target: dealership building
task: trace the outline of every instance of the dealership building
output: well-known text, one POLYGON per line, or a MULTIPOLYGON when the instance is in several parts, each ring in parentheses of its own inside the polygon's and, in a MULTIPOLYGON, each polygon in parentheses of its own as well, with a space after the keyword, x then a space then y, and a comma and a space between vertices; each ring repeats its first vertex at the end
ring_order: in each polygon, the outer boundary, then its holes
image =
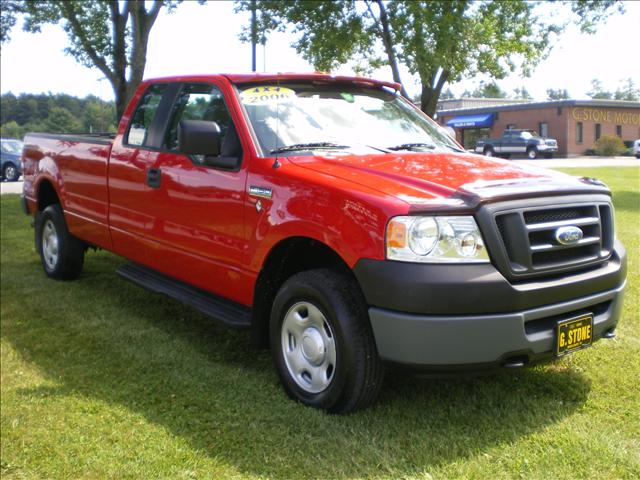
POLYGON ((518 100, 492 99, 468 99, 439 101, 436 119, 440 124, 454 128, 458 141, 467 149, 474 149, 476 140, 483 138, 499 138, 506 129, 531 129, 537 131, 540 135, 555 138, 558 143, 558 156, 572 156, 581 155, 593 147, 596 140, 604 135, 616 135, 628 144, 640 138, 640 102, 609 100, 563 100, 543 102, 525 102, 518 100))

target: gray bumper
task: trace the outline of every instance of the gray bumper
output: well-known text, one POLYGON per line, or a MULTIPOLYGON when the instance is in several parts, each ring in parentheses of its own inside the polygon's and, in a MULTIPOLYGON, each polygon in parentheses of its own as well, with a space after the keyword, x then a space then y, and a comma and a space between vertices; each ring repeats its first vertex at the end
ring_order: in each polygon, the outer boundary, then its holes
POLYGON ((511 358, 522 358, 525 363, 553 356, 555 348, 555 326, 559 320, 570 318, 581 313, 592 312, 594 316, 593 339, 598 339, 606 332, 615 328, 621 313, 624 284, 618 288, 560 303, 534 308, 512 313, 475 315, 426 315, 405 313, 374 307, 370 308, 369 312, 379 354, 384 360, 396 363, 439 368, 446 367, 479 367, 500 366, 511 358))

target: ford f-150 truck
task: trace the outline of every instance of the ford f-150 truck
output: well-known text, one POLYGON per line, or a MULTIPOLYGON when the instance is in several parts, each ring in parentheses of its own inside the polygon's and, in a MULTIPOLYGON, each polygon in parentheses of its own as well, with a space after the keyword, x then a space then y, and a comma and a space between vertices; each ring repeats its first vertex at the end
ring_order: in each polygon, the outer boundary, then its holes
POLYGON ((503 135, 497 139, 481 139, 476 142, 475 152, 484 154, 486 156, 499 156, 507 158, 513 154, 525 154, 530 159, 535 159, 542 154, 547 158, 551 158, 558 150, 557 140, 550 138, 541 137, 534 130, 509 129, 504 131, 503 135))
POLYGON ((118 269, 123 278, 184 302, 230 326, 250 329, 256 344, 270 346, 283 387, 293 399, 331 412, 344 413, 370 405, 378 394, 387 365, 401 365, 426 372, 470 371, 524 365, 557 358, 584 348, 601 338, 612 338, 620 315, 626 275, 625 249, 616 241, 610 190, 598 180, 567 175, 467 153, 434 122, 399 95, 397 84, 360 78, 313 74, 239 74, 167 78, 144 81, 133 97, 114 136, 28 134, 25 139, 23 208, 35 218, 35 243, 45 274, 54 279, 74 279, 80 275, 87 250, 94 247, 111 251, 129 260, 118 269))

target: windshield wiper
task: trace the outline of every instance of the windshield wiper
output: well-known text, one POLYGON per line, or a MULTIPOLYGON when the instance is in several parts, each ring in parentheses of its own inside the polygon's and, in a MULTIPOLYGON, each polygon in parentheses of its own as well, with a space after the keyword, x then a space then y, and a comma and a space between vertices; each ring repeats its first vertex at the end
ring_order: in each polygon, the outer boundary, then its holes
POLYGON ((403 150, 415 150, 419 151, 422 149, 429 149, 431 150, 436 149, 436 145, 428 143, 405 143, 392 147, 388 147, 388 150, 396 151, 403 150))
POLYGON ((350 148, 349 146, 331 142, 313 142, 309 143, 303 143, 286 146, 279 147, 270 151, 271 154, 282 153, 292 151, 304 150, 327 149, 341 149, 350 148))

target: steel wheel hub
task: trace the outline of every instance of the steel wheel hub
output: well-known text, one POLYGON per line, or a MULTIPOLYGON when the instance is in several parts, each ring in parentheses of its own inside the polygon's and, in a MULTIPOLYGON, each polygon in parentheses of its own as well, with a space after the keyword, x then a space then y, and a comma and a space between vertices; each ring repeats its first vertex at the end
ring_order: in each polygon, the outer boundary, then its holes
POLYGON ((281 339, 283 355, 286 366, 291 376, 297 385, 308 393, 319 393, 325 390, 330 384, 334 377, 336 365, 336 346, 333 332, 324 314, 314 305, 308 302, 299 302, 290 307, 284 318, 281 331, 281 339))
POLYGON ((59 249, 57 232, 55 226, 51 220, 47 220, 44 225, 42 237, 42 251, 44 260, 47 266, 50 270, 54 269, 58 261, 59 249))

